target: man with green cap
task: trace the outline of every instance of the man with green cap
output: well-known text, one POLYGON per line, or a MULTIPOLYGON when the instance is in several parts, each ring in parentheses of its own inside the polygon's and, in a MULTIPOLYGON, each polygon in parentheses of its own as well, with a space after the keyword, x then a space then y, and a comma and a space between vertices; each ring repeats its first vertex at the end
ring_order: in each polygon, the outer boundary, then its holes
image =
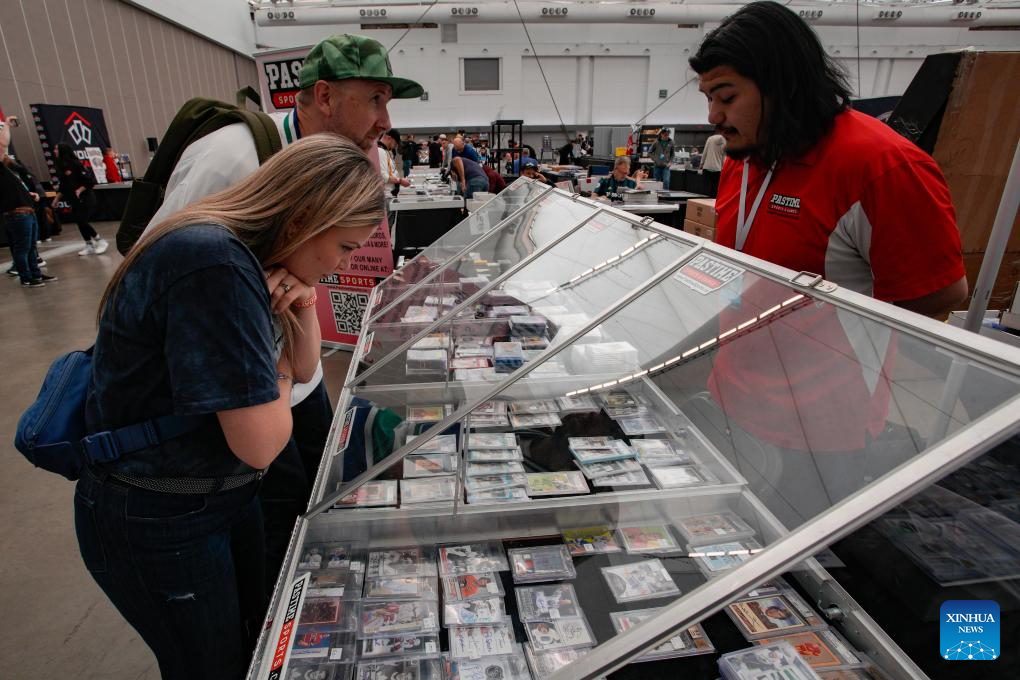
MULTIPOLYGON (((386 49, 377 41, 366 37, 346 34, 325 38, 311 49, 299 73, 300 90, 295 107, 288 112, 269 114, 275 120, 283 148, 303 136, 324 132, 340 134, 359 145, 374 164, 378 162, 375 140, 392 127, 386 106, 392 98, 418 98, 424 89, 415 81, 394 77, 386 49)), ((332 418, 332 408, 322 381, 321 362, 311 382, 294 385, 292 393, 293 439, 272 464, 259 491, 266 528, 267 577, 275 581, 295 519, 305 510, 332 418)), ((168 183, 163 204, 151 220, 148 229, 197 200, 224 189, 255 171, 259 165, 254 139, 244 123, 231 124, 195 141, 184 150, 168 183)), ((296 283, 286 277, 279 283, 286 289, 296 283)))

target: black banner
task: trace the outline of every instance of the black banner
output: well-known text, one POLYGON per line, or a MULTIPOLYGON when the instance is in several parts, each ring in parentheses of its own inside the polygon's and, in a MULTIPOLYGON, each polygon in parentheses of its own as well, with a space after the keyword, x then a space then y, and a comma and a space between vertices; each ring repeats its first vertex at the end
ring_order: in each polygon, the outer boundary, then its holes
POLYGON ((78 106, 42 104, 31 104, 31 110, 41 144, 51 176, 55 179, 55 151, 58 144, 68 144, 86 167, 94 166, 93 170, 99 183, 107 183, 102 158, 103 151, 111 145, 102 110, 88 107, 78 106))

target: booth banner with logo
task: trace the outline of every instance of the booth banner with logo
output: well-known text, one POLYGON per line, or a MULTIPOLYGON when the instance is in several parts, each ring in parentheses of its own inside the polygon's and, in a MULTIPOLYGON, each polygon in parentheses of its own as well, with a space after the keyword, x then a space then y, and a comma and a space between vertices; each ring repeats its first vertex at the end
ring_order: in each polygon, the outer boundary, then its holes
POLYGON ((63 143, 69 145, 86 168, 91 168, 97 182, 103 184, 107 182, 103 160, 103 150, 111 146, 110 140, 102 110, 83 106, 40 104, 31 104, 31 110, 41 144, 51 176, 56 179, 55 157, 57 145, 63 143))
POLYGON ((274 51, 261 54, 255 56, 263 108, 267 112, 285 111, 295 106, 295 98, 299 90, 299 72, 306 56, 312 47, 310 46, 300 48, 274 51))

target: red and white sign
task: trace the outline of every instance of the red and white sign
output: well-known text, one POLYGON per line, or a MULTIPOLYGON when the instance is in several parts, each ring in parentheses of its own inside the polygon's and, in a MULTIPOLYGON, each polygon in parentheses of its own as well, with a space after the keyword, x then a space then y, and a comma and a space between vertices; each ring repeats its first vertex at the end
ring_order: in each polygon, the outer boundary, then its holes
POLYGON ((295 98, 299 90, 299 72, 305 58, 312 47, 307 46, 301 48, 275 51, 256 55, 255 58, 264 110, 268 112, 286 111, 295 105, 295 98))
POLYGON ((277 640, 269 676, 269 680, 281 680, 285 666, 294 638, 294 631, 297 621, 297 616, 301 609, 310 578, 310 573, 305 573, 293 583, 288 603, 288 607, 277 640))

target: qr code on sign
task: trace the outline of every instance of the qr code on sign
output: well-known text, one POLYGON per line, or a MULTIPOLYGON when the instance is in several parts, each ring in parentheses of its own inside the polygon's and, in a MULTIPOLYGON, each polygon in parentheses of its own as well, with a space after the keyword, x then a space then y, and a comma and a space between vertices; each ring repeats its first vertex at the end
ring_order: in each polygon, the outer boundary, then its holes
POLYGON ((361 329, 361 321, 368 304, 368 294, 339 290, 330 290, 330 296, 337 332, 345 334, 358 335, 361 329))

